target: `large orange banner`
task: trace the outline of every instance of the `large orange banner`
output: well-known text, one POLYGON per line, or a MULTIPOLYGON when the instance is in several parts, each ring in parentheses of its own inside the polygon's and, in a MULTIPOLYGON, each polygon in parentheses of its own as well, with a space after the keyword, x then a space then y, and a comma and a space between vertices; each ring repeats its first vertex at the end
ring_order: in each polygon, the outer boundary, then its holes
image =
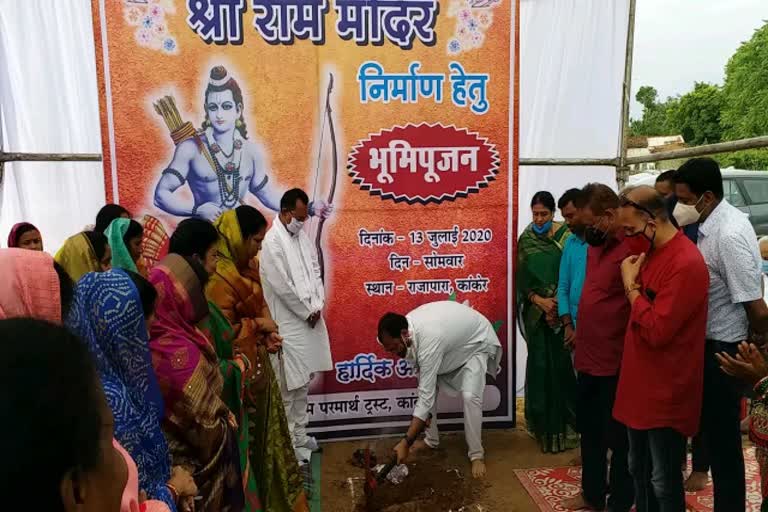
MULTIPOLYGON (((190 215, 213 219, 224 210, 248 203, 274 219, 282 192, 295 186, 306 190, 316 210, 333 205, 327 220, 312 219, 304 228, 316 244, 321 263, 328 305, 325 312, 335 369, 313 379, 309 407, 312 431, 331 438, 359 435, 400 427, 409 418, 416 400, 414 367, 383 352, 376 341, 376 321, 389 310, 404 314, 423 303, 440 300, 462 301, 489 317, 506 343, 502 374, 487 383, 484 404, 486 421, 509 425, 514 419, 511 270, 513 249, 516 152, 517 0, 93 0, 102 106, 106 187, 110 198, 148 221, 162 234, 190 215)), ((440 418, 460 418, 461 403, 441 396, 440 418)))

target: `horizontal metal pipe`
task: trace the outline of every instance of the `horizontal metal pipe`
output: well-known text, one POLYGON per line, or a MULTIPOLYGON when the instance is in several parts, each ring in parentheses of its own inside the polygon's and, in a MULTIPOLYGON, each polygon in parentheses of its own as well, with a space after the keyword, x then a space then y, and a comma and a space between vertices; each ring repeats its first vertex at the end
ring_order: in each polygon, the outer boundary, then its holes
POLYGON ((38 153, 0 152, 0 162, 10 162, 17 161, 22 162, 26 161, 31 162, 53 162, 62 161, 75 162, 80 161, 87 162, 102 161, 102 154, 78 153, 38 153))
POLYGON ((627 157, 625 163, 629 165, 654 162, 677 159, 698 157, 731 152, 749 149, 768 147, 768 136, 762 136, 753 138, 718 143, 650 154, 648 155, 633 157, 627 157))
POLYGON ((602 159, 588 158, 521 158, 519 162, 521 166, 612 166, 616 167, 619 163, 619 158, 606 158, 602 159))

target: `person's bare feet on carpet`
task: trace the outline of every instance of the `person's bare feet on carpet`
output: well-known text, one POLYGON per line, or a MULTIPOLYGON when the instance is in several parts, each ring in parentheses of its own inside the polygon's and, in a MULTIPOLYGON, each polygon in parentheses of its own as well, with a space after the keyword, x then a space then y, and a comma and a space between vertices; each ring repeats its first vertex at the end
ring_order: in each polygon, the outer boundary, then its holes
POLYGON ((484 478, 486 473, 486 467, 483 459, 476 459, 471 462, 472 472, 473 477, 478 479, 480 478, 484 478))
POLYGON ((593 506, 587 502, 581 493, 571 498, 564 500, 560 503, 560 506, 568 510, 595 510, 593 506))
POLYGON ((704 472, 692 472, 688 477, 685 482, 685 490, 688 492, 697 492, 703 490, 706 486, 708 482, 708 474, 704 472))

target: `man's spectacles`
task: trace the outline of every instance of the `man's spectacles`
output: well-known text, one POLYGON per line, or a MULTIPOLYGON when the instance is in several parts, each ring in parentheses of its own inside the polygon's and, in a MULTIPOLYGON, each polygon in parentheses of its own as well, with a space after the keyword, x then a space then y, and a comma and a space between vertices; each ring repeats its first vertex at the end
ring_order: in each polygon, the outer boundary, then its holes
POLYGON ((653 219, 656 218, 655 214, 645 207, 629 199, 625 195, 621 194, 619 198, 620 200, 620 204, 622 207, 626 206, 630 206, 647 214, 653 219))

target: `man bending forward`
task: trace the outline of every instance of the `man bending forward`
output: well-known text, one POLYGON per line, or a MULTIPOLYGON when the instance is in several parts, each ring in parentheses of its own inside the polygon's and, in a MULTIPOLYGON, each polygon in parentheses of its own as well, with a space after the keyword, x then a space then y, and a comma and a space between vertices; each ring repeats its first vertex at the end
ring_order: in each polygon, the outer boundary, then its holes
POLYGON ((473 476, 477 478, 485 475, 484 452, 481 439, 482 416, 483 410, 482 401, 486 372, 495 377, 499 370, 499 364, 502 354, 501 345, 491 324, 484 316, 469 307, 456 302, 442 301, 422 305, 405 316, 394 313, 387 313, 380 319, 378 327, 378 340, 388 352, 409 360, 419 371, 418 398, 408 432, 395 448, 399 463, 405 460, 418 435, 427 426, 425 444, 433 449, 438 446, 439 440, 436 418, 436 402, 439 388, 454 396, 461 392, 463 404, 465 434, 473 476), (435 419, 426 426, 430 414, 435 419))

